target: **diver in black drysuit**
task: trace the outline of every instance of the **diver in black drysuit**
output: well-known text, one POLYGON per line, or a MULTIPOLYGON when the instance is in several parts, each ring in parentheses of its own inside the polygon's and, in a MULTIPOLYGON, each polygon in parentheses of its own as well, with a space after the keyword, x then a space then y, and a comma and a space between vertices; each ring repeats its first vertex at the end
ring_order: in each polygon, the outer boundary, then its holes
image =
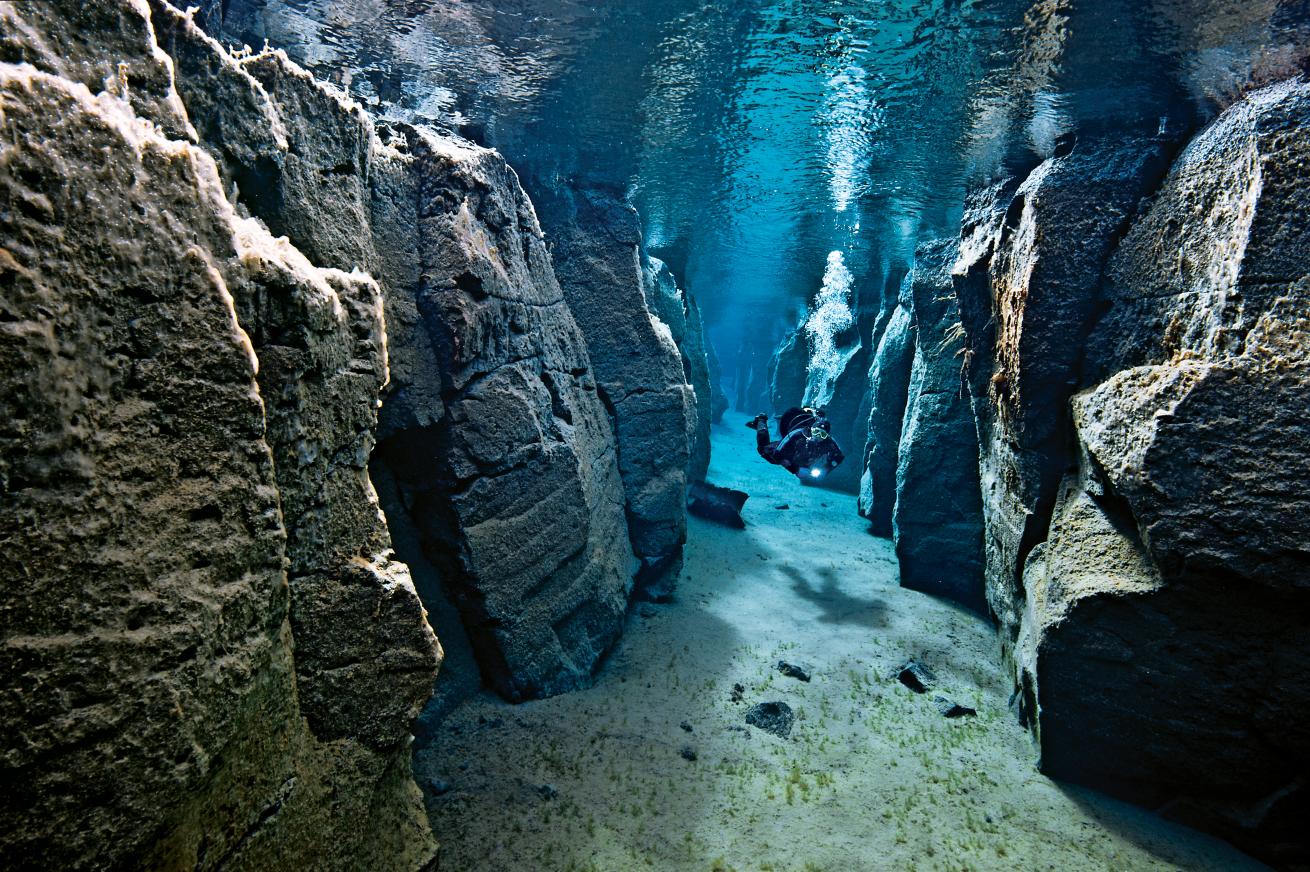
POLYGON ((780 465, 806 482, 818 482, 844 460, 844 455, 830 433, 831 427, 823 410, 793 407, 784 412, 779 419, 779 440, 770 441, 767 416, 762 414, 746 424, 757 432, 757 453, 771 464, 780 465))

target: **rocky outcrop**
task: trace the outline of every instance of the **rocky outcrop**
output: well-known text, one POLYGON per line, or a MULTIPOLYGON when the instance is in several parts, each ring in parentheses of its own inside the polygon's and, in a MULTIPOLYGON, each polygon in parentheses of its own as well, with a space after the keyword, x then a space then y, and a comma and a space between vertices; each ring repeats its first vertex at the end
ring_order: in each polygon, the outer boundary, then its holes
POLYGON ((569 307, 585 337, 600 394, 613 420, 630 538, 635 552, 642 563, 640 586, 654 590, 657 597, 668 595, 666 581, 677 571, 686 534, 685 496, 691 448, 685 434, 694 432, 695 395, 685 376, 680 355, 667 326, 653 316, 644 294, 640 225, 635 211, 614 193, 603 189, 537 188, 534 198, 552 242, 555 267, 569 307))
POLYGON ((420 868, 436 852, 408 766, 409 727, 430 690, 440 654, 403 564, 395 563, 365 469, 387 360, 379 288, 368 276, 321 268, 232 208, 216 165, 202 149, 172 138, 182 100, 158 82, 131 100, 132 69, 172 69, 152 39, 143 4, 32 4, 5 20, 35 46, 71 46, 128 77, 94 94, 83 81, 59 75, 69 57, 23 55, 33 66, 0 65, 0 98, 13 139, 4 149, 4 337, 0 368, 6 436, 0 442, 0 538, 15 576, 4 597, 4 768, 12 789, 0 803, 6 866, 198 868, 420 868), (89 43, 104 24, 105 42, 89 43))
POLYGON ((1171 814, 1222 833, 1282 864, 1304 862, 1308 853, 1297 819, 1305 811, 1310 741, 1298 715, 1310 699, 1305 612, 1310 536, 1310 434, 1304 412, 1310 399, 1310 269, 1305 258, 1310 235, 1307 183, 1310 85, 1292 82, 1259 91, 1230 109, 1187 147, 1144 216, 1135 223, 1110 261, 1105 289, 1108 311, 1093 331, 1085 368, 1098 381, 1072 398, 1072 422, 1080 450, 1078 472, 1066 480, 1049 539, 1030 557, 1024 578, 1029 608, 1021 638, 1022 674, 1047 770, 1153 803, 1168 803, 1171 814))
POLYGON ((956 240, 939 240, 919 245, 909 283, 914 345, 902 427, 898 442, 892 524, 902 586, 944 596, 980 611, 985 610, 982 543, 983 537, 977 436, 963 373, 963 331, 952 292, 951 270, 959 254, 956 240))
MULTIPOLYGON (((378 130, 364 111, 272 50, 234 59, 161 2, 155 7, 156 29, 177 63, 179 86, 210 149, 238 194, 238 202, 319 262, 345 269, 366 268, 380 279, 385 302, 391 373, 373 471, 384 479, 388 513, 398 516, 421 550, 408 555, 429 582, 424 591, 438 615, 453 601, 463 626, 449 638, 468 641, 472 651, 455 654, 463 665, 473 658, 486 681, 511 700, 550 694, 583 685, 621 627, 632 577, 612 431, 596 392, 584 343, 554 278, 537 220, 513 173, 497 154, 411 127, 378 130)), ((456 675, 461 694, 477 686, 456 675)))
POLYGON ((404 128, 375 154, 373 221, 387 285, 387 314, 397 349, 380 434, 379 454, 398 486, 402 506, 461 613, 485 679, 505 697, 517 701, 584 686, 621 629, 633 577, 632 556, 622 511, 623 495, 608 416, 598 396, 585 345, 557 284, 534 212, 506 163, 493 151, 451 142, 419 129, 404 128))
POLYGON ((780 415, 789 408, 801 405, 806 389, 809 353, 803 321, 787 332, 772 354, 768 370, 770 411, 775 415, 780 415))
POLYGON ((1162 144, 1149 140, 1099 141, 1066 139, 1055 155, 1039 165, 1013 193, 1004 185, 981 192, 969 213, 957 276, 957 293, 968 344, 964 356, 975 398, 974 406, 980 443, 989 605, 1012 642, 1023 610, 1022 567, 1029 550, 1045 536, 1061 477, 1071 460, 1068 402, 1079 383, 1079 352, 1099 311, 1098 287, 1106 259, 1135 212, 1138 202, 1156 183, 1164 168, 1162 144))
POLYGON ((903 290, 903 300, 897 304, 881 335, 868 376, 868 387, 870 396, 867 434, 864 447, 858 506, 860 514, 869 520, 871 534, 888 537, 892 535, 892 516, 896 495, 896 473, 903 419, 907 401, 915 344, 907 275, 903 290))
POLYGON ((696 405, 693 430, 687 434, 691 450, 687 474, 689 483, 704 481, 710 461, 710 436, 712 396, 704 330, 698 305, 690 294, 679 287, 671 270, 659 259, 647 256, 644 274, 646 299, 656 316, 668 327, 681 356, 685 379, 693 388, 696 405))
POLYGON ((722 386, 722 368, 714 345, 706 331, 705 335, 707 360, 710 384, 711 398, 710 411, 712 424, 719 424, 730 405, 727 395, 722 386))

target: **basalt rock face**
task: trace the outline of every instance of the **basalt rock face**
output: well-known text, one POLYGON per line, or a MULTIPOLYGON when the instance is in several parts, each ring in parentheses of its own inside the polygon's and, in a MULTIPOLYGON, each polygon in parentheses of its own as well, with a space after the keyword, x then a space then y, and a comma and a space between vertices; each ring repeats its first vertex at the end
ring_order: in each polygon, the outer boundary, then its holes
POLYGON ((536 215, 509 167, 494 151, 448 141, 415 128, 402 128, 374 161, 374 221, 388 285, 387 318, 404 353, 393 354, 393 379, 384 408, 379 454, 396 479, 404 507, 460 610, 484 676, 503 696, 516 701, 588 685, 595 666, 621 630, 633 578, 632 555, 622 512, 623 494, 609 419, 598 395, 584 342, 555 279, 536 215))
POLYGON ((713 401, 704 330, 699 308, 694 298, 678 286, 675 277, 666 264, 654 257, 647 257, 645 273, 645 296, 655 315, 668 327, 681 356, 686 381, 693 387, 696 406, 693 429, 688 435, 691 451, 687 473, 689 482, 704 481, 710 461, 710 442, 711 410, 713 401))
POLYGON ((950 272, 959 254, 956 240, 940 240, 919 245, 909 283, 914 345, 895 471, 895 503, 891 522, 903 586, 944 596, 978 610, 984 610, 982 505, 979 481, 978 441, 963 373, 963 335, 950 272))
POLYGON ((635 211, 614 193, 606 190, 541 187, 533 193, 545 228, 553 242, 553 260, 565 298, 585 338, 600 394, 613 420, 631 544, 642 565, 640 584, 659 598, 668 594, 667 583, 679 566, 686 533, 685 497, 691 449, 686 433, 695 432, 695 395, 684 374, 680 353, 667 326, 654 317, 644 294, 640 225, 635 211))
POLYGON ((1310 84, 1291 82, 1261 90, 1229 109, 1184 150, 1146 213, 1133 226, 1109 263, 1104 291, 1109 310, 1092 331, 1085 368, 1092 383, 1072 399, 1072 421, 1080 454, 1077 471, 1067 476, 1049 538, 1024 569, 1029 604, 1021 644, 1023 676, 1039 735, 1044 769, 1153 803, 1168 802, 1170 813, 1228 836, 1282 865, 1304 864, 1310 856, 1303 827, 1310 743, 1301 713, 1310 702, 1310 550, 1310 429, 1305 412, 1310 396, 1310 144, 1310 84))
POLYGON ((4 327, 0 363, 5 436, 0 440, 0 534, 13 575, 4 597, 4 765, 10 789, 0 804, 0 855, 7 866, 76 868, 420 868, 436 853, 408 767, 409 727, 430 691, 440 654, 403 564, 395 563, 365 468, 387 361, 379 288, 369 276, 321 268, 232 208, 214 160, 197 146, 167 137, 186 123, 177 94, 158 90, 131 100, 132 70, 160 64, 144 4, 33 4, 5 13, 5 35, 41 36, 30 45, 71 46, 129 76, 98 93, 58 73, 68 58, 24 54, 33 67, 0 65, 0 98, 13 139, 4 147, 4 327), (96 46, 84 15, 119 24, 96 46), (157 111, 168 124, 143 125, 157 111))
POLYGON ((770 407, 773 415, 779 415, 788 409, 801 404, 805 393, 809 355, 803 322, 787 332, 771 357, 768 370, 770 407))
POLYGON ((892 518, 896 495, 896 475, 903 418, 908 395, 915 345, 915 333, 907 276, 901 301, 896 304, 879 340, 868 377, 870 395, 867 432, 864 447, 858 505, 860 514, 870 521, 870 532, 879 536, 892 536, 892 518))
POLYGON ((957 293, 968 344, 964 355, 972 390, 981 452, 980 471, 983 494, 988 601, 1009 641, 1016 635, 1023 609, 1021 575, 1027 552, 1044 537, 1062 475, 1072 461, 1068 401, 1081 382, 1079 352, 1100 310, 1098 287, 1106 259, 1135 213, 1138 203, 1157 183, 1165 168, 1161 144, 1149 140, 1101 141, 1087 137, 1039 165, 1013 193, 1004 185, 980 193, 969 212, 957 275, 957 293))
POLYGON ((722 386, 722 368, 714 345, 709 336, 707 331, 704 335, 710 385, 710 416, 711 424, 717 424, 721 422, 730 405, 727 395, 722 386))
MULTIPOLYGON (((344 269, 365 268, 379 278, 385 302, 391 382, 382 415, 374 471, 384 482, 388 506, 416 541, 425 595, 438 615, 454 602, 462 627, 449 636, 472 647, 455 655, 466 666, 473 657, 486 681, 514 701, 582 686, 621 628, 632 576, 612 432, 596 392, 586 348, 554 278, 537 220, 513 173, 497 154, 411 127, 378 130, 367 114, 274 51, 233 59, 162 4, 156 5, 156 28, 177 64, 181 92, 198 109, 194 118, 242 205, 319 262, 344 269)), ((477 683, 459 675, 450 681, 469 694, 477 683)))

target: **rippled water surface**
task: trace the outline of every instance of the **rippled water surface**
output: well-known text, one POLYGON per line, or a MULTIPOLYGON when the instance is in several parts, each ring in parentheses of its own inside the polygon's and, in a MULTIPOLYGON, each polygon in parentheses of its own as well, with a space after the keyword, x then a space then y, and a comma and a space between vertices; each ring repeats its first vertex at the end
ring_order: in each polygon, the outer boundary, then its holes
POLYGON ((965 179, 1048 154, 1064 132, 1109 124, 1152 132, 1185 131, 1234 97, 1241 82, 1284 75, 1303 61, 1310 22, 1310 2, 1186 0, 752 0, 708 3, 691 0, 289 0, 281 2, 230 1, 227 37, 257 45, 266 39, 388 116, 424 118, 501 149, 527 179, 573 178, 627 189, 643 216, 649 247, 667 260, 701 299, 716 330, 772 336, 819 288, 830 251, 841 251, 859 286, 876 287, 925 234, 952 232, 965 179))

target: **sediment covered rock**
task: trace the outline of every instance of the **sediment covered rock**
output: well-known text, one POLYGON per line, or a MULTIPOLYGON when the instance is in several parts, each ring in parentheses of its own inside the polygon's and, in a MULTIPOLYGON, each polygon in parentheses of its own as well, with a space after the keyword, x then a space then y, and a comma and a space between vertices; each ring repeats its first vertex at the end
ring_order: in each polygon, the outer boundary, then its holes
POLYGON ((963 373, 963 332, 952 290, 951 270, 958 256, 956 240, 939 240, 919 245, 910 279, 914 349, 895 475, 895 500, 892 523, 902 586, 944 596, 981 611, 985 609, 982 542, 983 536, 977 436, 963 373))
MULTIPOLYGON (((5 326, 0 379, 7 433, 0 463, 0 539, 22 578, 5 592, 4 720, 14 726, 3 754, 7 783, 24 786, 3 799, 3 857, 10 866, 252 868, 279 866, 421 868, 435 849, 408 766, 409 726, 429 692, 440 654, 403 565, 395 563, 364 468, 386 365, 378 287, 368 276, 323 269, 231 208, 218 169, 204 151, 141 123, 140 112, 182 105, 161 90, 132 102, 113 89, 93 94, 80 80, 3 64, 0 93, 13 141, 5 147, 5 326)), ((33 4, 22 9, 25 27, 115 67, 156 66, 160 57, 142 4, 33 4), (85 14, 122 24, 94 46, 95 28, 62 34, 85 14)))

